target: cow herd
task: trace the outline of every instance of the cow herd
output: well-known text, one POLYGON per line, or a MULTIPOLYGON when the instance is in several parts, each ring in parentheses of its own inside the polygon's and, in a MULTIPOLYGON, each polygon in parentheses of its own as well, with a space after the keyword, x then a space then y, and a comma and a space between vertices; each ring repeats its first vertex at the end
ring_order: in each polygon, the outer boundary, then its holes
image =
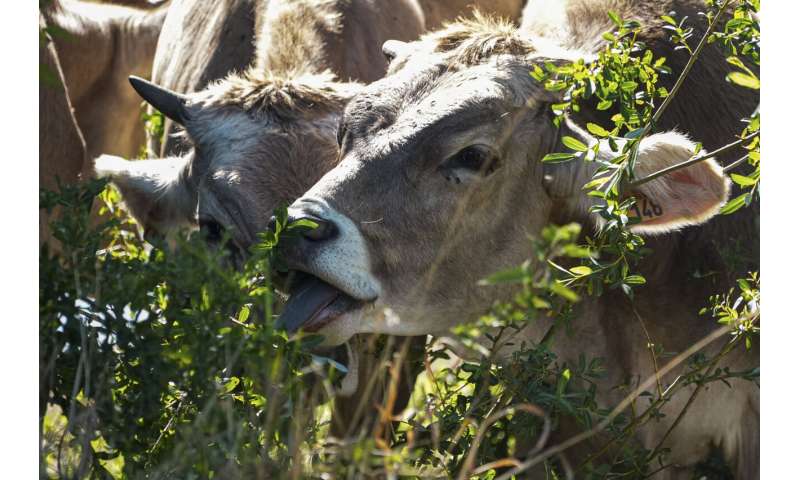
MULTIPOLYGON (((485 313, 495 301, 511 299, 517 291, 510 285, 482 286, 480 279, 527 260, 531 238, 549 223, 579 222, 589 232, 603 221, 589 212, 593 202, 581 189, 598 167, 585 161, 545 165, 539 159, 565 149, 559 141, 564 134, 591 144, 586 122, 605 123, 592 109, 581 109, 556 127, 550 106, 562 100, 529 75, 533 65, 595 57, 604 45, 602 34, 612 28, 608 9, 644 24, 640 39, 675 72, 680 72, 688 59, 657 22, 671 10, 699 32, 705 29, 702 0, 473 0, 220 0, 212 2, 185 0, 135 8, 62 0, 43 8, 39 28, 55 26, 70 33, 40 46, 40 61, 61 79, 57 87, 40 87, 40 186, 92 175, 109 177, 120 190, 129 211, 148 235, 170 236, 187 229, 203 229, 211 242, 229 232, 229 249, 241 260, 268 225, 275 206, 290 203, 289 216, 318 224, 284 251, 290 269, 300 272, 280 320, 286 327, 321 333, 327 346, 337 346, 360 334, 447 337, 452 327, 485 313), (139 97, 166 117, 164 137, 147 139, 151 159, 132 161, 146 142, 140 124, 139 97)), ((648 345, 654 338, 666 351, 680 352, 707 336, 717 325, 696 315, 709 296, 726 288, 693 273, 713 269, 726 281, 740 274, 725 261, 726 243, 735 237, 753 259, 758 257, 758 206, 731 217, 714 217, 728 197, 730 183, 720 167, 733 159, 723 155, 665 175, 627 192, 647 199, 662 211, 634 227, 654 251, 642 263, 647 279, 633 306, 624 295, 612 293, 582 301, 569 330, 557 334, 552 348, 562 361, 576 361, 580 355, 604 358, 608 375, 598 382, 598 401, 610 409, 625 395, 613 386, 654 374, 648 345)), ((709 148, 723 145, 742 129, 740 121, 756 109, 759 97, 725 82, 725 53, 719 44, 708 46, 654 133, 642 141, 635 172, 638 178, 689 159, 696 153, 694 140, 709 148)), ((759 393, 753 383, 731 380, 733 388, 711 383, 673 432, 668 421, 647 423, 636 438, 650 449, 666 436, 673 463, 653 478, 691 478, 692 468, 718 447, 739 480, 759 478, 759 393)), ((531 320, 528 327, 506 339, 507 355, 523 342, 538 342, 546 332, 545 322, 531 320)), ((742 371, 758 364, 758 345, 751 352, 729 355, 721 367, 742 371)), ((667 417, 677 417, 691 392, 686 391, 664 410, 667 417)), ((598 150, 601 159, 615 156, 604 143, 598 150)), ((719 349, 720 339, 706 349, 719 349)))

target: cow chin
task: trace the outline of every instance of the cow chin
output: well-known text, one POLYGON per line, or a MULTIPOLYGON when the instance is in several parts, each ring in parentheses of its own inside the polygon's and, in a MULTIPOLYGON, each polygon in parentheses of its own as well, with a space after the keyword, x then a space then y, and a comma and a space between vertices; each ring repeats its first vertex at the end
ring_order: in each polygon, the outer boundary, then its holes
POLYGON ((386 306, 378 300, 372 303, 364 304, 359 308, 348 312, 338 317, 315 332, 325 337, 320 347, 332 347, 347 342, 353 335, 367 333, 403 336, 410 336, 425 335, 430 333, 430 325, 422 319, 427 317, 411 314, 407 317, 400 312, 404 309, 395 309, 386 306), (413 321, 414 317, 421 321, 413 321))
POLYGON ((370 306, 363 306, 357 309, 347 312, 343 314, 318 330, 316 333, 323 336, 324 340, 319 347, 334 347, 343 344, 355 335, 362 332, 362 326, 364 317, 369 314, 370 306))

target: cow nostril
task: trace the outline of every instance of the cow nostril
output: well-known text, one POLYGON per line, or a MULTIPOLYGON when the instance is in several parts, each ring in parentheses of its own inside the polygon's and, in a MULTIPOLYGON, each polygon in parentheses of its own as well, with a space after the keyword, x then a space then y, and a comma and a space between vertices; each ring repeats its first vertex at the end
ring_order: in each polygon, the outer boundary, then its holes
MULTIPOLYGON (((336 236, 338 230, 334 222, 322 219, 313 215, 289 216, 287 219, 286 224, 290 226, 294 223, 305 221, 314 223, 316 227, 312 228, 307 224, 302 226, 302 229, 297 232, 304 239, 311 241, 321 241, 328 240, 336 236)), ((277 221, 276 217, 272 216, 268 221, 267 226, 268 231, 276 232, 277 221)))
POLYGON ((303 237, 311 241, 322 241, 332 239, 337 233, 337 228, 333 222, 313 217, 307 217, 305 218, 317 224, 317 227, 313 229, 309 229, 303 232, 303 237))

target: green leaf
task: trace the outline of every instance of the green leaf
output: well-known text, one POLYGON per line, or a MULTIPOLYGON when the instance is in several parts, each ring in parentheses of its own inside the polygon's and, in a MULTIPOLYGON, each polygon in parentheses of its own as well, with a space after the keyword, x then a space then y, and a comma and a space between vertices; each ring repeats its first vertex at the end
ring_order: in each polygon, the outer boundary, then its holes
POLYGON ((569 136, 563 136, 561 140, 564 145, 569 148, 580 152, 584 152, 588 150, 588 147, 584 143, 577 139, 573 137, 569 136))
POLYGON ((733 173, 729 175, 733 181, 740 186, 745 187, 754 185, 757 181, 754 179, 744 176, 737 174, 733 173))
POLYGON ((238 321, 241 323, 246 323, 247 319, 248 319, 250 314, 250 310, 249 306, 243 306, 240 311, 238 315, 238 321))
POLYGON ((577 156, 571 153, 551 153, 546 155, 542 159, 542 163, 559 163, 567 161, 572 160, 577 156))
POLYGON ((229 393, 235 389, 239 384, 241 380, 240 379, 239 377, 231 377, 229 381, 224 384, 223 388, 223 392, 225 393, 229 393))
POLYGON ((588 131, 592 134, 598 137, 605 138, 609 136, 610 132, 598 125, 590 122, 586 126, 588 131))
POLYGON ((760 89, 760 81, 757 77, 747 74, 743 72, 732 72, 727 75, 727 80, 731 82, 740 86, 756 90, 760 89))
POLYGON ((623 22, 620 17, 616 13, 612 11, 608 11, 607 13, 609 18, 618 26, 616 27, 621 27, 623 26, 623 22))
POLYGON ((667 23, 674 26, 677 26, 677 22, 671 17, 666 15, 664 15, 660 17, 660 18, 667 23))
POLYGON ((584 247, 580 247, 573 244, 565 245, 562 253, 566 256, 573 258, 589 258, 593 256, 593 252, 590 248, 584 247))
POLYGON ((561 80, 555 81, 551 80, 546 82, 545 89, 549 91, 560 91, 566 89, 568 85, 565 81, 561 80))
POLYGON ((319 225, 317 223, 309 219, 300 219, 296 220, 286 228, 290 230, 304 227, 312 229, 316 229, 319 225))
POLYGON ((529 276, 529 271, 526 263, 522 265, 522 266, 503 271, 497 272, 484 279, 479 282, 479 285, 492 285, 502 283, 523 283, 529 276))
POLYGON ((581 188, 585 190, 592 189, 597 187, 601 187, 607 183, 611 178, 611 176, 606 176, 604 177, 596 178, 585 184, 585 185, 581 188))
POLYGON ((609 100, 601 100, 598 104, 596 108, 597 110, 602 111, 607 110, 613 106, 613 102, 609 100))
POLYGON ((646 282, 645 278, 640 275, 630 275, 625 278, 624 282, 630 285, 641 285, 646 283, 646 282))
POLYGON ((590 275, 593 271, 590 267, 586 266, 575 266, 577 267, 570 268, 569 271, 578 276, 583 276, 590 275))
POLYGON ((745 193, 731 200, 724 206, 720 209, 720 214, 726 215, 731 214, 735 212, 745 205, 748 194, 749 193, 745 193))
POLYGON ((572 290, 561 283, 557 281, 551 284, 550 287, 551 292, 562 297, 567 300, 574 303, 578 301, 579 299, 578 295, 572 290))
POLYGON ((532 70, 530 74, 534 79, 540 82, 541 82, 546 79, 548 75, 547 75, 541 67, 537 65, 534 65, 532 70))
POLYGON ((627 82, 623 82, 620 86, 621 89, 626 92, 631 93, 635 91, 637 86, 638 86, 636 82, 630 81, 625 81, 627 82))
POLYGON ((739 58, 735 56, 731 56, 726 58, 727 63, 728 63, 737 67, 743 70, 747 70, 747 68, 739 58))
POLYGON ((567 383, 568 383, 571 377, 571 373, 569 369, 565 369, 561 374, 557 384, 556 391, 559 396, 563 395, 565 391, 567 383))

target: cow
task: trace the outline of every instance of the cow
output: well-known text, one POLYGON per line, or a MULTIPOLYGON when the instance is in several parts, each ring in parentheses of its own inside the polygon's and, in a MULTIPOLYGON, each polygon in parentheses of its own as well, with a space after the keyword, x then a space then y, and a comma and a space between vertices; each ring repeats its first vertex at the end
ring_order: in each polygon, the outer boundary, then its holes
MULTIPOLYGON (((132 162, 108 154, 95 160, 96 174, 109 177, 122 193, 127 208, 149 235, 170 235, 177 230, 201 228, 211 243, 219 243, 225 230, 232 236, 227 245, 235 261, 241 261, 266 227, 274 207, 295 200, 337 163, 336 125, 346 103, 363 85, 338 79, 356 78, 363 81, 377 79, 387 67, 381 44, 389 38, 416 39, 423 31, 423 21, 415 2, 397 1, 391 11, 366 0, 353 2, 290 0, 281 2, 173 2, 160 40, 154 75, 184 86, 188 93, 178 94, 141 79, 132 80, 133 86, 145 100, 184 130, 180 142, 164 144, 173 156, 132 162), (195 42, 214 46, 207 56, 187 47, 195 42), (251 59, 234 54, 239 46, 252 42, 251 59), (212 26, 194 23, 203 19, 218 18, 212 26), (214 76, 242 67, 242 72, 235 71, 217 80, 214 76), (179 58, 168 60, 167 51, 174 51, 179 58), (184 64, 181 60, 190 53, 195 59, 184 64), (197 31, 199 36, 193 40, 188 33, 197 31), (188 73, 180 73, 183 66, 189 67, 188 73)), ((361 395, 356 389, 368 382, 345 379, 340 396, 361 395)), ((350 363, 352 379, 371 369, 357 367, 367 359, 350 363)), ((351 420, 337 416, 347 429, 351 420)))
MULTIPOLYGON (((548 153, 563 151, 559 139, 567 134, 588 144, 593 142, 577 114, 555 126, 550 106, 561 101, 561 95, 547 90, 529 74, 533 65, 593 57, 579 46, 600 44, 592 38, 565 42, 520 31, 513 24, 481 15, 455 23, 410 43, 388 45, 393 59, 386 77, 362 89, 347 105, 338 130, 340 162, 289 208, 290 219, 309 219, 319 226, 285 248, 284 257, 289 267, 306 275, 306 280, 295 285, 281 320, 287 327, 323 334, 326 345, 336 345, 360 333, 447 336, 452 327, 486 313, 496 301, 511 301, 519 288, 510 284, 483 286, 480 281, 495 272, 525 262, 530 254, 530 239, 549 223, 580 222, 588 232, 603 222, 590 208, 594 200, 580 190, 598 168, 596 162, 545 164, 539 161, 548 153)), ((634 304, 618 291, 582 300, 568 334, 558 330, 551 342, 559 360, 575 365, 580 355, 604 358, 608 375, 597 383, 597 400, 603 407, 614 407, 624 395, 613 387, 635 378, 646 379, 654 374, 642 321, 652 339, 667 351, 684 351, 718 327, 712 322, 697 318, 697 311, 719 287, 693 274, 693 252, 673 232, 702 224, 714 216, 729 195, 729 183, 717 161, 705 160, 624 192, 660 205, 664 214, 643 219, 632 231, 651 238, 663 238, 641 265, 648 284, 637 292, 634 304)), ((719 446, 740 479, 758 478, 758 389, 750 382, 733 379, 731 389, 719 382, 708 385, 665 443, 675 463, 652 478, 690 478, 693 466, 707 457, 712 446, 719 446)), ((676 105, 670 121, 691 132, 702 131, 691 116, 698 110, 731 128, 725 135, 737 134, 736 115, 746 116, 754 105, 745 95, 726 97, 726 88, 694 85, 695 91, 684 95, 682 102, 699 102, 703 105, 676 105)), ((696 144, 676 131, 661 131, 642 139, 635 171, 638 178, 693 157, 696 144)), ((522 342, 537 343, 552 322, 534 317, 520 332, 500 343, 506 356, 522 342)), ((656 446, 672 422, 649 422, 637 432, 637 439, 648 449, 656 446)), ((720 365, 736 371, 751 369, 759 356, 757 344, 752 352, 734 351, 720 365)), ((697 66, 710 82, 720 83, 724 77, 720 66, 706 65, 710 57, 701 57, 697 66)), ((678 392, 662 413, 674 420, 691 392, 678 392)), ((583 15, 605 16, 611 3, 597 2, 598 8, 581 10, 583 15)), ((648 13, 668 2, 635 2, 648 13)), ((670 50, 668 61, 676 72, 684 60, 670 50)), ((609 159, 616 154, 603 142, 598 156, 609 159)), ((572 35, 597 35, 603 28, 575 30, 572 35)), ((702 351, 715 352, 723 341, 719 339, 702 351)), ((709 145, 721 139, 702 139, 709 145)))
POLYGON ((140 99, 128 86, 127 77, 131 74, 150 77, 157 40, 167 11, 165 7, 142 9, 75 0, 55 0, 43 10, 48 25, 57 29, 57 33, 52 35, 77 121, 84 138, 88 157, 93 158, 103 153, 133 157, 139 154, 144 143, 145 135, 141 120, 140 99))

